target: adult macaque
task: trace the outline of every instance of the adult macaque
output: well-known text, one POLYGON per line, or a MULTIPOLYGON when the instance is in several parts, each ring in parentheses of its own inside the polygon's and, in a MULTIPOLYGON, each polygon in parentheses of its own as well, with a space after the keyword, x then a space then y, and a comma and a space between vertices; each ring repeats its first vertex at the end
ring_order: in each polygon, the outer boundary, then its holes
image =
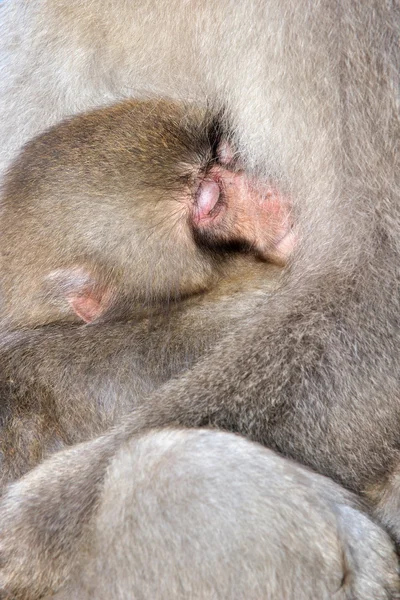
MULTIPOLYGON (((9 0, 2 13, 4 70, 1 92, 1 146, 5 164, 28 138, 65 115, 125 96, 154 93, 192 99, 207 98, 209 104, 226 107, 246 172, 252 166, 265 181, 270 180, 292 200, 300 233, 299 249, 284 286, 183 378, 170 383, 133 412, 119 436, 126 440, 139 429, 173 423, 195 426, 210 424, 239 431, 311 466, 373 500, 376 515, 400 538, 398 504, 399 424, 399 241, 400 237, 399 184, 399 6, 392 0, 297 2, 290 0, 249 0, 240 3, 226 0, 205 3, 144 1, 83 4, 80 0, 26 3, 9 0)), ((14 562, 13 581, 23 580, 31 556, 41 548, 29 541, 44 533, 43 557, 61 556, 63 540, 74 540, 74 513, 51 509, 39 493, 33 506, 44 518, 34 521, 35 537, 15 539, 28 562, 14 562), (70 516, 70 538, 65 526, 56 528, 57 516, 70 516), (46 545, 46 523, 51 523, 51 544, 46 545)), ((131 384, 124 368, 117 396, 128 398, 131 384)), ((101 489, 88 486, 81 486, 83 508, 85 493, 101 502, 101 489)), ((15 512, 29 508, 30 497, 26 489, 15 512)), ((129 358, 128 349, 119 356, 124 365, 129 358)), ((239 306, 251 300, 251 291, 239 306)), ((2 558, 7 563, 7 547, 2 558)))
MULTIPOLYGON (((11 168, 4 185, 1 227, 4 243, 1 267, 3 323, 21 330, 3 330, 1 361, 3 373, 2 481, 12 480, 60 447, 94 435, 135 404, 138 398, 193 362, 222 333, 241 321, 235 304, 251 287, 263 293, 246 302, 247 315, 266 299, 265 291, 276 281, 276 268, 255 261, 254 255, 282 262, 292 245, 287 201, 273 189, 250 182, 244 174, 227 169, 227 147, 218 136, 218 128, 201 110, 170 103, 132 101, 81 116, 57 126, 30 142, 11 168), (157 312, 170 296, 181 301, 157 312), (150 316, 137 319, 145 307, 153 309, 150 316), (121 371, 120 355, 130 354, 121 371), (91 327, 78 327, 81 321, 92 322, 91 327), (124 382, 129 395, 118 393, 124 382), (27 244, 14 251, 20 238, 27 244), (237 250, 252 250, 243 257, 237 250)), ((346 597, 350 591, 366 599, 386 598, 397 586, 396 557, 388 537, 363 513, 358 499, 330 482, 251 443, 218 432, 170 431, 149 434, 124 444, 118 437, 100 438, 49 461, 6 493, 1 507, 0 546, 4 563, 0 579, 2 593, 14 598, 35 598, 48 593, 54 598, 117 598, 121 589, 140 598, 194 597, 199 598, 311 598, 346 597), (51 516, 62 495, 66 519, 59 560, 41 563, 41 540, 33 541, 39 562, 22 554, 36 536, 36 524, 44 517, 59 530, 60 523, 51 516), (81 484, 91 493, 102 490, 100 504, 88 502, 81 484), (131 506, 137 507, 127 523, 124 516, 131 506), (47 504, 44 512, 33 507, 37 502, 47 504), (290 553, 279 553, 280 545, 289 545, 290 553), (226 560, 236 565, 234 571, 225 568, 226 560), (114 545, 112 531, 118 531, 118 542, 114 545), (80 528, 86 521, 92 521, 92 528, 80 528), (133 488, 127 473, 135 473, 133 488), (302 503, 303 518, 295 509, 302 503), (111 504, 113 521, 107 516, 111 504), (324 535, 323 551, 318 540, 324 535)))

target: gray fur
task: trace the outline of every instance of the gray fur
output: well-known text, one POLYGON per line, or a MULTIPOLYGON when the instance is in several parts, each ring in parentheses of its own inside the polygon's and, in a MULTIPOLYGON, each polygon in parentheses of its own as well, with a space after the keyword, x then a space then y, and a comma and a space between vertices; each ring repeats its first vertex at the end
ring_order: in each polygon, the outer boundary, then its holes
MULTIPOLYGON (((399 538, 396 493, 399 438, 399 251, 400 229, 399 198, 399 6, 397 0, 335 1, 253 0, 182 4, 181 0, 158 2, 85 3, 84 10, 79 0, 24 2, 8 0, 1 9, 3 78, 0 100, 1 121, 0 140, 4 166, 29 137, 68 114, 132 95, 174 95, 184 99, 206 99, 217 107, 225 105, 233 123, 237 144, 247 161, 247 167, 281 181, 292 197, 300 231, 300 244, 285 283, 270 302, 245 320, 185 376, 170 383, 134 410, 116 435, 126 440, 143 428, 172 424, 195 426, 210 424, 242 433, 308 465, 368 497, 377 508, 377 514, 399 538)), ((380 588, 372 597, 389 595, 391 584, 382 589, 383 568, 375 562, 370 570, 380 588)), ((121 401, 130 396, 129 378, 118 388, 121 401)), ((364 554, 369 544, 357 539, 354 547, 364 554)), ((346 522, 345 533, 360 531, 346 522)), ((358 597, 368 597, 364 589, 358 597)))
POLYGON ((102 438, 56 455, 10 487, 1 504, 0 549, 9 562, 0 577, 1 583, 13 598, 35 598, 47 591, 46 599, 120 599, 133 597, 138 600, 196 599, 269 600, 320 600, 337 599, 388 600, 397 588, 396 557, 386 534, 361 512, 359 500, 332 482, 255 444, 227 433, 199 430, 163 430, 141 435, 121 444, 102 438), (96 487, 100 493, 96 510, 93 515, 93 491, 96 487), (49 550, 52 557, 51 569, 48 563, 49 550), (48 515, 58 515, 56 523, 48 515), (104 481, 98 477, 106 470, 104 481))

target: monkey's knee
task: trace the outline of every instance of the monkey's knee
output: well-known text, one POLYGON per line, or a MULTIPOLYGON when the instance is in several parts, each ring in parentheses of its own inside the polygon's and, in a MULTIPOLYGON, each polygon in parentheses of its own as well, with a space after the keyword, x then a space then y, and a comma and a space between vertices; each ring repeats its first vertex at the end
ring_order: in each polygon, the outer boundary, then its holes
POLYGON ((357 509, 357 499, 332 482, 255 444, 231 434, 205 430, 162 430, 137 437, 122 447, 109 466, 100 506, 76 567, 64 589, 55 596, 60 600, 74 597, 103 600, 131 597, 162 600, 174 598, 219 599, 322 600, 326 599, 389 600, 398 591, 397 560, 389 536, 357 509))

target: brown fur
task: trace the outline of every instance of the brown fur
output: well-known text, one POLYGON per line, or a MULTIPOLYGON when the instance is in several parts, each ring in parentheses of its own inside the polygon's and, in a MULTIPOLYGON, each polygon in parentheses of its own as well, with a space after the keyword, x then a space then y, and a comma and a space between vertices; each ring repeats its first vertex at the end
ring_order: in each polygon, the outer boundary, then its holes
MULTIPOLYGON (((243 316, 236 309, 237 300, 251 287, 257 292, 253 303, 246 303, 246 313, 279 284, 279 270, 257 258, 257 244, 249 237, 254 229, 244 222, 257 217, 241 205, 259 205, 247 184, 246 175, 219 163, 219 148, 224 143, 218 122, 200 108, 164 101, 127 101, 108 108, 90 112, 53 127, 27 144, 9 170, 3 188, 0 228, 3 242, 0 269, 2 308, 1 379, 3 423, 0 432, 0 445, 3 457, 0 480, 4 483, 21 475, 60 447, 90 438, 104 429, 162 383, 191 366, 223 333, 243 316), (223 205, 215 217, 200 218, 202 194, 209 184, 217 189, 223 205), (129 362, 120 364, 119 357, 128 350, 129 362), (130 396, 119 392, 127 384, 130 396)), ((262 247, 273 249, 274 216, 267 213, 271 227, 263 235, 262 247)), ((260 207, 276 206, 261 196, 260 207)))
POLYGON ((257 197, 243 173, 218 164, 218 147, 224 142, 218 121, 197 107, 164 101, 126 101, 109 108, 93 111, 58 125, 28 143, 7 174, 3 185, 1 223, 2 240, 0 260, 1 312, 3 327, 11 328, 43 325, 52 322, 82 322, 78 314, 83 304, 89 321, 97 319, 112 308, 114 320, 119 312, 137 317, 147 308, 209 291, 224 279, 240 278, 253 268, 251 260, 243 261, 234 250, 249 250, 254 258, 254 270, 262 273, 256 260, 258 250, 266 257, 274 251, 275 231, 279 226, 280 213, 272 214, 267 208, 279 206, 279 195, 271 202, 268 188, 257 197), (211 212, 211 218, 199 218, 204 188, 210 184, 219 189, 220 214, 212 218, 219 204, 211 212), (259 214, 245 214, 246 208, 259 205, 268 220, 262 238, 253 233, 259 214))
MULTIPOLYGON (((392 493, 384 494, 386 482, 396 492, 399 436, 399 250, 400 228, 399 197, 399 7, 395 0, 296 2, 289 0, 196 3, 168 2, 123 2, 82 4, 80 0, 43 1, 30 6, 10 0, 4 11, 3 55, 6 72, 11 73, 2 87, 2 120, 0 136, 5 164, 26 139, 67 114, 131 94, 175 94, 186 99, 205 98, 218 108, 225 105, 245 166, 281 184, 293 200, 300 231, 300 246, 284 284, 267 304, 256 309, 193 369, 140 404, 115 435, 126 442, 140 429, 176 423, 194 427, 207 424, 238 431, 310 466, 372 499, 379 516, 399 538, 397 505, 392 493)), ((28 487, 13 505, 15 512, 35 509, 35 519, 19 521, 13 512, 3 560, 15 552, 16 560, 3 576, 15 590, 38 552, 39 559, 37 596, 51 581, 58 582, 72 567, 67 553, 60 571, 47 572, 50 547, 60 559, 60 544, 73 548, 76 505, 83 524, 97 515, 91 509, 104 497, 91 478, 80 481, 60 517, 60 497, 51 510, 45 493, 38 492, 32 505, 28 487), (29 542, 46 533, 50 522, 51 544, 40 546, 29 542), (18 563, 18 552, 28 560, 18 563)), ((396 591, 375 562, 370 570, 380 583, 373 597, 388 597, 396 591)), ((117 375, 119 402, 130 398, 132 382, 125 369, 117 375)), ((361 563, 356 560, 343 592, 349 597, 367 597, 354 589, 361 563)), ((371 546, 353 536, 350 526, 346 531, 356 549, 368 551, 371 546)), ((45 389, 59 384, 59 374, 46 372, 45 389)), ((120 353, 120 364, 130 364, 132 347, 120 353)), ((111 388, 97 388, 105 404, 111 388)), ((95 483, 104 476, 94 460, 95 483)), ((285 597, 284 573, 280 570, 281 597, 285 597)), ((45 470, 43 485, 52 487, 52 480, 45 470)), ((244 307, 252 302, 253 292, 245 293, 244 307)), ((93 457, 87 453, 88 469, 93 457)))

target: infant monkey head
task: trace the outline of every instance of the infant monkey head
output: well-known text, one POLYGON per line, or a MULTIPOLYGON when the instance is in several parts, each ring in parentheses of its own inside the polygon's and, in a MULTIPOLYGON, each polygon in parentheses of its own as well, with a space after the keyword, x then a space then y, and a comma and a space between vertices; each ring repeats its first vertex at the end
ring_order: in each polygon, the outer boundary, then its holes
POLYGON ((93 111, 62 122, 29 142, 9 170, 3 189, 1 222, 2 248, 0 273, 2 290, 3 319, 17 325, 38 325, 58 321, 93 321, 107 314, 111 307, 129 305, 134 315, 134 306, 147 306, 205 291, 214 285, 235 253, 245 252, 262 260, 284 264, 292 248, 289 201, 272 186, 251 179, 235 162, 232 149, 217 120, 200 108, 167 101, 130 101, 93 111))

